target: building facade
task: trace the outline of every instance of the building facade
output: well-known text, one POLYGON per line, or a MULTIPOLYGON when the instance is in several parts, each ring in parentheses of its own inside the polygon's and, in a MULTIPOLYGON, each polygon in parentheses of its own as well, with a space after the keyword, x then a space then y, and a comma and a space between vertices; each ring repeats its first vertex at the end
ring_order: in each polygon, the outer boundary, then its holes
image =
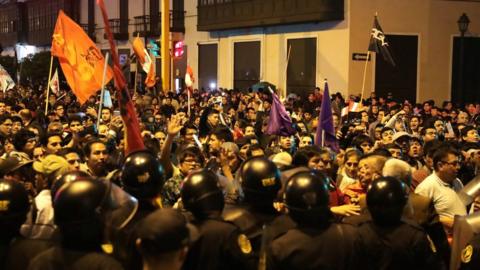
MULTIPOLYGON (((390 92, 396 97, 419 102, 432 99, 438 102, 452 99, 459 102, 480 101, 480 82, 475 78, 480 78, 480 42, 478 36, 480 29, 480 0, 170 0, 171 28, 173 41, 184 40, 185 54, 172 62, 172 78, 183 78, 187 62, 193 69, 196 77, 195 86, 199 88, 246 88, 260 81, 267 81, 277 86, 283 95, 294 93, 304 95, 317 86, 323 87, 324 79, 328 79, 331 92, 340 92, 346 95, 363 93, 367 97, 373 89, 378 93, 384 95, 390 92), (370 61, 365 61, 373 20, 377 13, 397 65, 394 69, 386 64, 381 57, 370 55, 370 61), (464 37, 460 37, 457 21, 462 13, 466 13, 472 19, 464 37)), ((105 35, 102 17, 95 0, 30 0, 26 1, 14 1, 0 6, 0 39, 5 54, 16 44, 26 44, 45 49, 50 47, 51 37, 59 9, 64 9, 66 13, 79 23, 105 53, 109 48, 105 35)), ((157 54, 160 34, 160 0, 107 0, 107 9, 122 63, 126 63, 132 52, 130 41, 137 36, 143 37, 148 48, 157 54)), ((160 62, 157 57, 157 74, 160 74, 160 62)), ((132 63, 130 71, 136 70, 132 63)))
POLYGON ((469 101, 469 96, 480 101, 480 97, 470 93, 480 88, 479 84, 474 82, 479 75, 474 63, 464 63, 465 89, 459 89, 456 75, 459 63, 458 47, 460 34, 457 23, 460 16, 465 13, 472 18, 464 39, 464 59, 480 59, 474 49, 480 29, 480 20, 474 20, 480 16, 480 1, 414 0, 345 0, 341 6, 337 1, 283 0, 274 1, 264 0, 199 0, 185 2, 185 25, 186 29, 185 40, 188 50, 188 61, 198 75, 198 87, 216 86, 230 88, 260 81, 267 81, 278 86, 283 94, 292 93, 305 94, 316 86, 322 87, 324 79, 328 79, 330 91, 338 91, 346 95, 362 93, 364 74, 366 69, 364 96, 374 90, 381 94, 391 93, 396 97, 419 102, 432 99, 438 102, 451 99, 460 91, 467 92, 459 102, 469 101), (374 17, 376 13, 386 35, 397 65, 394 69, 373 54, 367 65, 365 61, 374 17))

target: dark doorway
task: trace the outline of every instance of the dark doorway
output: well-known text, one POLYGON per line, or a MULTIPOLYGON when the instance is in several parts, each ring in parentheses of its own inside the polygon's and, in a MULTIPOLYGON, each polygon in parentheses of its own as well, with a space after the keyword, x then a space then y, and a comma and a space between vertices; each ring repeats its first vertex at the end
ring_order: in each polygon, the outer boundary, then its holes
POLYGON ((199 89, 209 89, 211 84, 215 84, 214 88, 216 87, 217 81, 217 65, 218 53, 217 55, 218 45, 216 44, 198 44, 199 49, 198 82, 199 89))
POLYGON ((287 70, 287 93, 294 93, 303 97, 307 96, 309 92, 313 92, 316 86, 316 42, 317 42, 316 38, 305 38, 301 39, 289 39, 287 43, 287 56, 289 50, 290 52, 289 60, 287 70))
POLYGON ((260 74, 260 45, 261 45, 260 41, 254 41, 250 42, 238 42, 234 44, 234 88, 244 90, 259 82, 260 74))
MULTIPOLYGON (((400 35, 387 35, 386 38, 388 42, 391 53, 396 65, 395 67, 385 61, 380 54, 376 56, 375 79, 375 89, 377 96, 387 97, 388 93, 392 93, 394 99, 402 102, 407 99, 411 102, 416 102, 417 84, 417 71, 418 49, 418 36, 400 35)), ((364 93, 368 96, 369 96, 369 93, 364 93)))
POLYGON ((462 61, 462 37, 455 37, 453 43, 452 79, 451 92, 452 101, 460 105, 469 102, 480 102, 480 49, 480 38, 468 37, 463 37, 463 64, 462 61), (460 67, 461 63, 463 67, 460 67))

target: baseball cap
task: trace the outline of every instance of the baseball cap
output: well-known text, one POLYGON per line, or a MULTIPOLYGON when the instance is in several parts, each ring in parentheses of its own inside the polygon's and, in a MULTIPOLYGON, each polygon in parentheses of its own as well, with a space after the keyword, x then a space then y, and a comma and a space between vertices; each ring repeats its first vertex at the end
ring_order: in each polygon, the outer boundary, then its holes
POLYGON ((149 215, 141 221, 137 230, 137 236, 141 241, 141 245, 140 249, 148 253, 166 253, 178 250, 185 246, 189 246, 198 239, 198 231, 195 226, 187 222, 186 218, 177 210, 169 208, 164 209, 159 209, 149 215))
POLYGON ((47 175, 57 172, 60 174, 67 172, 69 167, 69 162, 68 164, 67 160, 60 156, 52 154, 49 155, 47 155, 43 160, 33 162, 33 169, 37 172, 47 175))
POLYGON ((14 171, 22 167, 32 163, 32 162, 33 161, 29 160, 20 159, 16 157, 9 157, 0 161, 0 174, 3 175, 14 171))
POLYGON ((412 136, 409 133, 402 131, 398 132, 396 132, 393 137, 393 140, 394 142, 403 137, 405 137, 405 139, 408 139, 412 136))
POLYGON ((292 163, 292 157, 289 153, 285 152, 282 152, 275 154, 272 159, 273 162, 278 166, 290 166, 292 163))

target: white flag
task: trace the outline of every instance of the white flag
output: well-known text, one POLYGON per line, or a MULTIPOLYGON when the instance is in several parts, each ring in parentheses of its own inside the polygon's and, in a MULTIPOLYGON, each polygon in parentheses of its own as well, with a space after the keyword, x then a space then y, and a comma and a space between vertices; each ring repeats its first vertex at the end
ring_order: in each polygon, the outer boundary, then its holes
POLYGON ((59 91, 60 91, 59 87, 58 70, 59 69, 56 69, 54 74, 51 79, 50 84, 50 88, 53 94, 57 96, 58 96, 59 91))
POLYGON ((104 93, 103 106, 107 108, 112 108, 113 106, 113 105, 111 97, 109 90, 105 89, 104 93))
POLYGON ((0 64, 0 88, 4 93, 8 90, 12 89, 15 85, 14 81, 4 68, 0 64))

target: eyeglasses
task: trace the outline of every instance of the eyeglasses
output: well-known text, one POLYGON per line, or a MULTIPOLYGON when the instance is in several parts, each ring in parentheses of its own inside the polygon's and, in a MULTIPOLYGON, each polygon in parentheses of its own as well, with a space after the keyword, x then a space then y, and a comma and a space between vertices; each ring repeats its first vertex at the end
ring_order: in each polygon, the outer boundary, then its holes
POLYGON ((68 163, 72 165, 74 165, 76 163, 80 163, 80 160, 78 159, 73 159, 71 160, 67 160, 68 163))
POLYGON ((350 167, 355 166, 355 167, 358 166, 358 161, 357 163, 355 162, 346 162, 346 165, 350 167))
POLYGON ((441 161, 442 163, 450 165, 455 167, 460 166, 461 162, 460 164, 460 161, 456 160, 458 161, 447 162, 445 161, 441 161))

